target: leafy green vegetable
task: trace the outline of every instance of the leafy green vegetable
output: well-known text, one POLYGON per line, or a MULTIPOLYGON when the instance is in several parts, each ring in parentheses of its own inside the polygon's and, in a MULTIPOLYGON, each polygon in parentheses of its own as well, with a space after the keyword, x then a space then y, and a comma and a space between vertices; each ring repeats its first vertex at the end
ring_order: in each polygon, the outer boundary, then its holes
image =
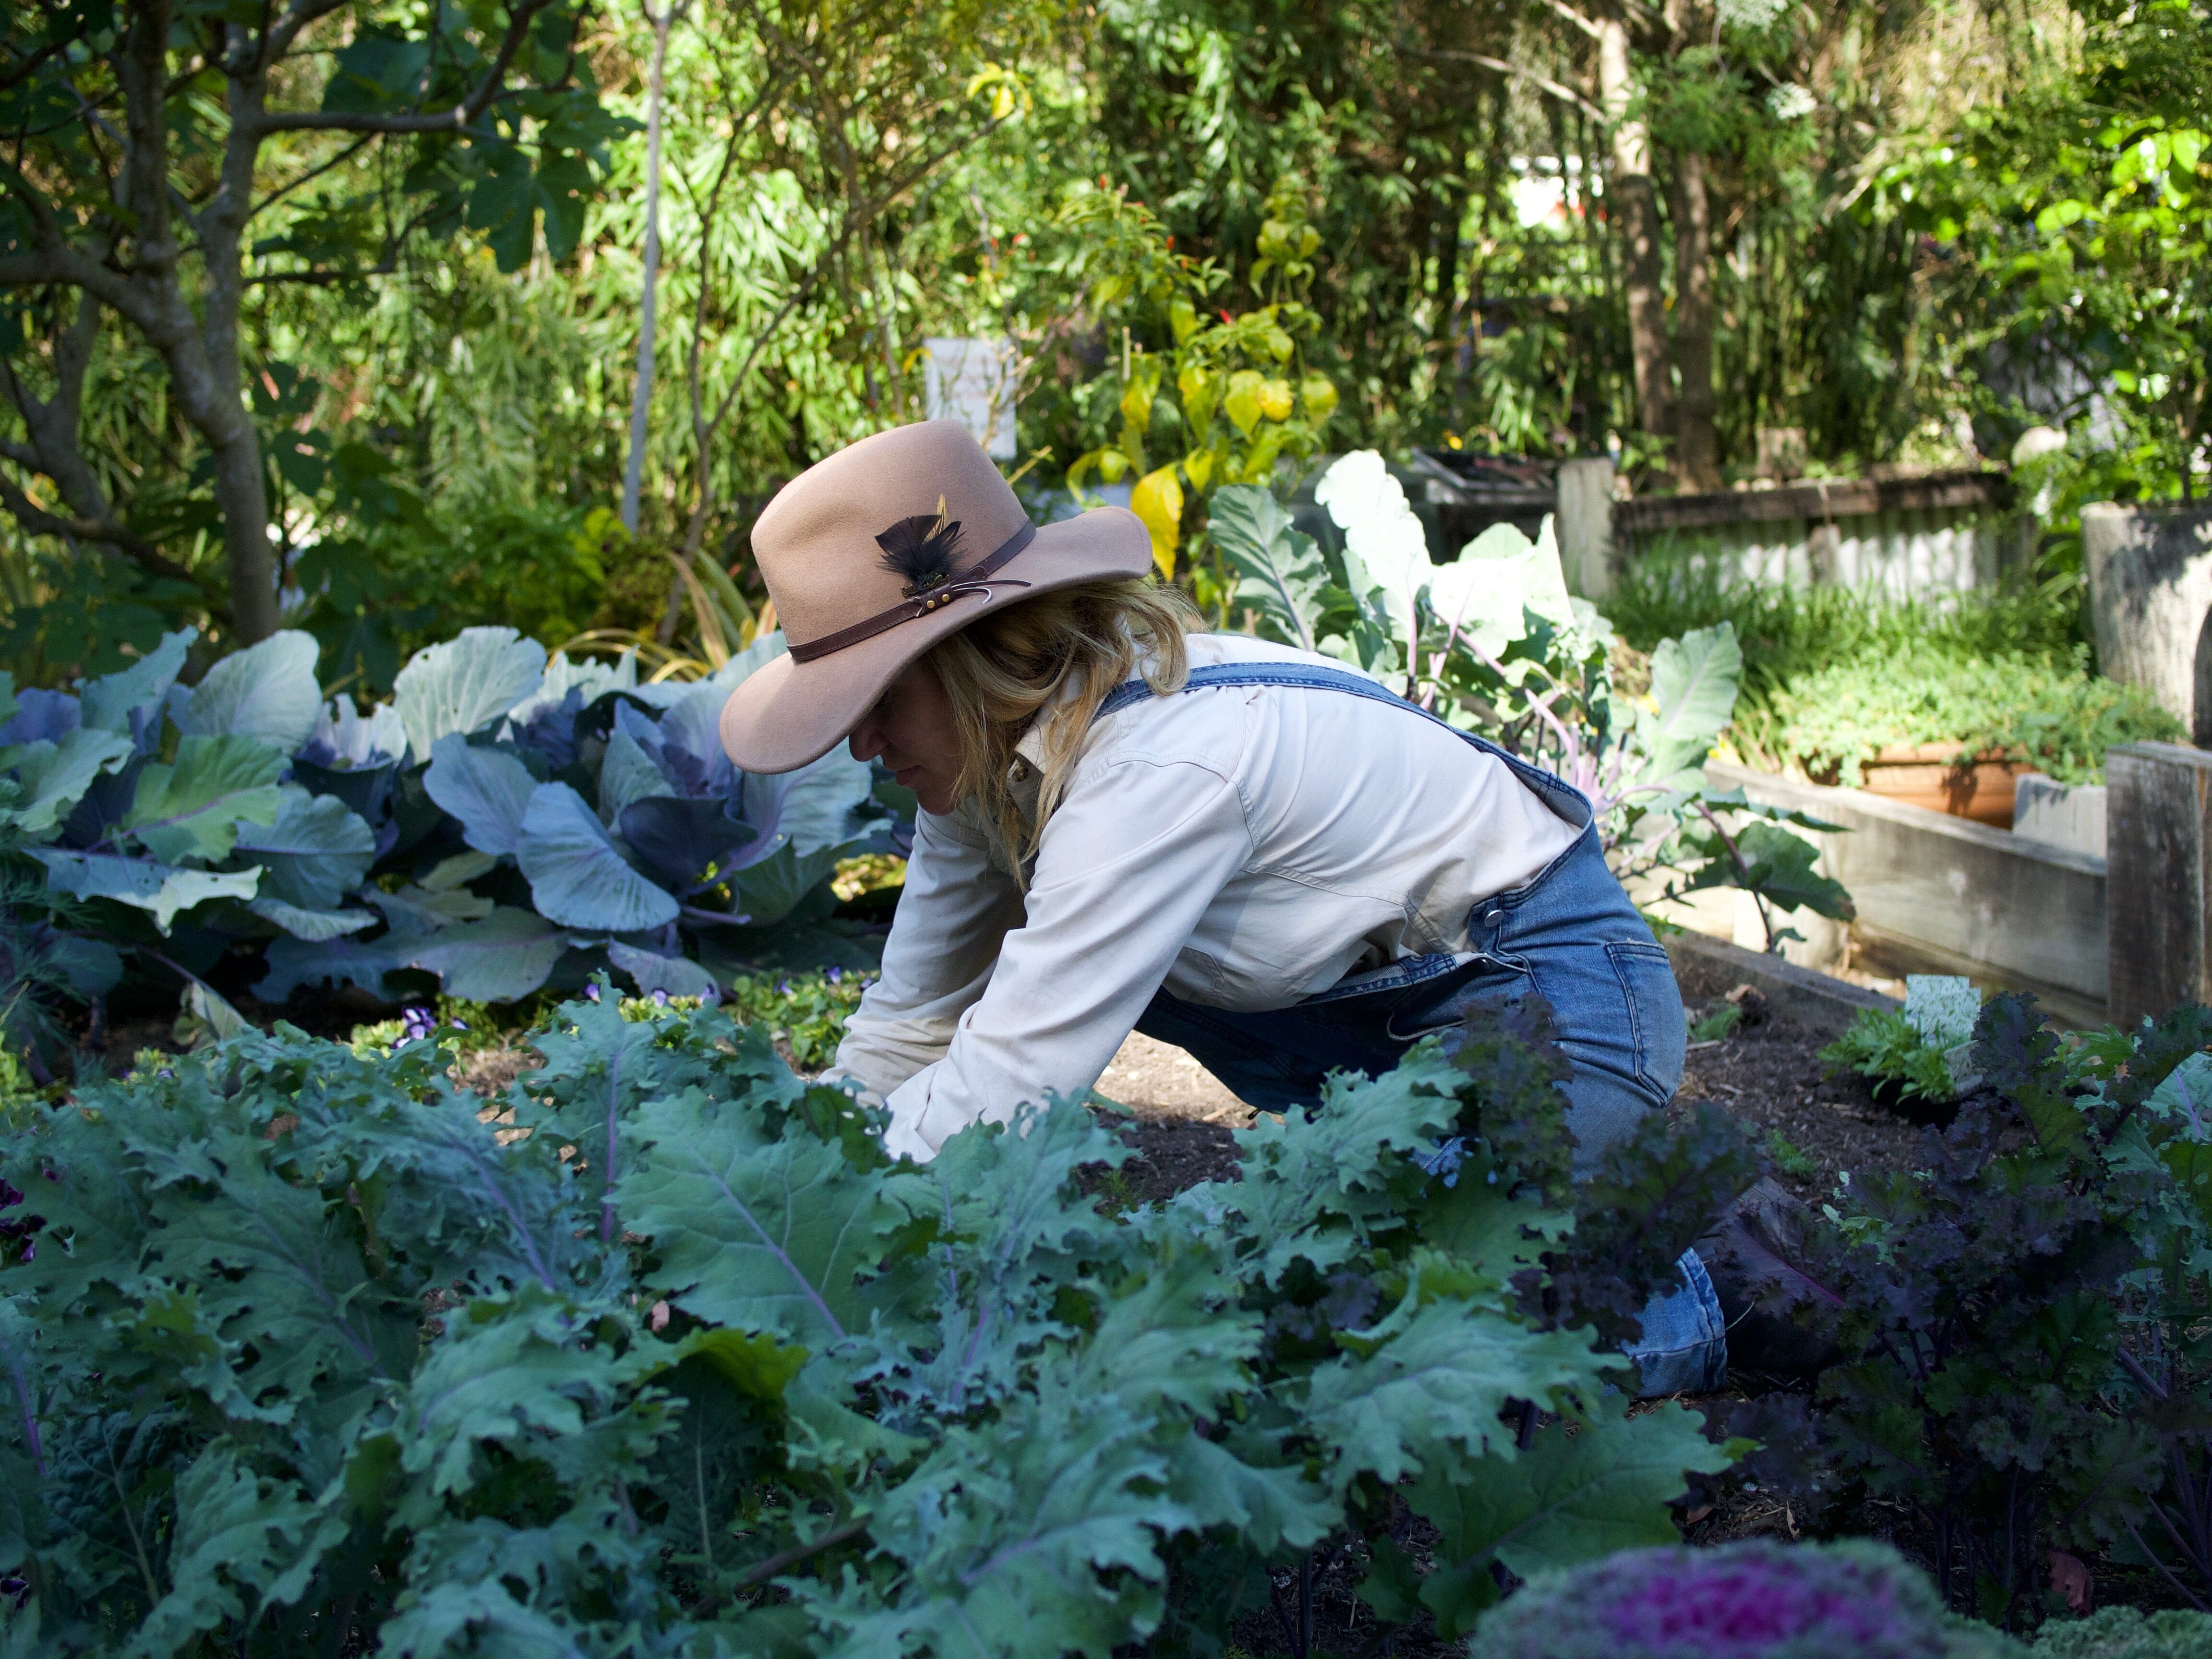
MULTIPOLYGON (((1629 1418, 1609 1389, 1627 1362, 1599 1345, 1542 1264, 1573 1256, 1572 1218, 1554 1209, 1567 1152, 1556 1057, 1514 1030, 1475 1032, 1457 1065, 1424 1048, 1376 1083, 1338 1082, 1323 1109, 1247 1133, 1245 1179, 1111 1214, 1087 1200, 1079 1173, 1127 1154, 1081 1107, 1064 1103, 957 1135, 927 1169, 884 1159, 871 1115, 845 1093, 795 1078, 758 1025, 608 995, 562 1005, 531 1038, 544 1064, 489 1102, 459 1089, 440 1042, 321 1043, 283 1025, 167 1058, 61 1104, 23 1103, 0 1157, 0 1565, 25 1591, 0 1617, 7 1651, 383 1651, 1107 1654, 1162 1629, 1218 1647, 1237 1601, 1210 1592, 1344 1539, 1387 1540, 1407 1473, 1404 1500, 1447 1529, 1455 1559, 1412 1592, 1456 1629, 1497 1594, 1492 1562, 1531 1572, 1667 1532, 1685 1474, 1728 1462, 1680 1407, 1629 1418)), ((1669 1180, 1686 1204, 1653 1227, 1671 1237, 1711 1195, 1669 1180)))
POLYGON ((1867 1010, 1856 1015, 1843 1034, 1820 1051, 1820 1057, 1833 1069, 1849 1070, 1871 1080, 1892 1084, 1903 1099, 1944 1103, 1954 1097, 1951 1075, 1942 1050, 1927 1045, 1917 1029, 1899 1011, 1867 1010))
POLYGON ((312 640, 289 631, 222 660, 186 695, 171 685, 190 637, 77 693, 27 692, 0 711, 0 845, 44 866, 48 912, 74 898, 70 937, 79 947, 142 951, 167 976, 258 942, 268 964, 256 994, 279 1003, 304 984, 349 983, 397 1000, 410 970, 434 975, 444 994, 477 1001, 523 1000, 548 986, 575 989, 593 961, 614 966, 645 993, 706 996, 763 961, 866 963, 869 936, 833 918, 826 885, 841 858, 890 847, 895 811, 876 801, 872 771, 840 751, 792 775, 753 778, 730 766, 713 720, 736 680, 781 648, 775 634, 704 684, 639 685, 635 664, 574 663, 506 629, 474 629, 421 653, 400 675, 400 697, 363 717, 347 698, 323 704, 312 640), (183 728, 162 760, 170 719, 183 728))

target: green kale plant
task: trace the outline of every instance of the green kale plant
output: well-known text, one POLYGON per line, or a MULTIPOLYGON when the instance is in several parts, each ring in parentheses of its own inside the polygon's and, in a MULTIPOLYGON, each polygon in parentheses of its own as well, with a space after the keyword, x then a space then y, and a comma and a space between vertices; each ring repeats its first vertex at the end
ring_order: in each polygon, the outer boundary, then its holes
POLYGON ((2040 1659, 2196 1659, 2212 1650, 2212 1614, 2193 1610, 2168 1610, 2147 1615, 2136 1607, 2116 1607, 2102 1609, 2081 1620, 2051 1621, 2039 1632, 2032 1651, 2040 1659))
MULTIPOLYGON (((2192 1005, 2141 1030, 2073 1047, 2044 1028, 2030 998, 2005 994, 1983 1006, 1974 1030, 1971 1063, 1980 1079, 1946 1130, 1928 1129, 1913 1172, 1862 1178, 1797 1234, 1773 1231, 1745 1265, 1838 1344, 1844 1358, 1822 1374, 1802 1427, 1819 1468, 1783 1479, 1802 1513, 1818 1513, 1844 1489, 1899 1504, 1914 1519, 1941 1589, 1954 1607, 2016 1629, 2039 1620, 2051 1547, 2135 1549, 2182 1586, 2204 1564, 2188 1554, 2186 1504, 2203 1502, 2208 1399, 2201 1276, 2208 1232, 2203 1183, 2212 1167, 2212 1121, 2197 1109, 2212 1012, 2192 1005), (2195 1085, 2168 1086, 2185 1065, 2195 1085)), ((1782 1412, 1764 1411, 1764 1439, 1779 1444, 1782 1412)))
POLYGON ((1980 999, 1967 980, 1955 975, 1910 975, 1907 981, 1908 997, 1901 1010, 1863 1010, 1836 1040, 1819 1051, 1831 1071, 1849 1070, 1866 1079, 1893 1104, 1920 1103, 1939 1107, 1948 1105, 1960 1093, 1951 1054, 1970 1041, 1980 999))
MULTIPOLYGON (((1523 1312, 1546 1289, 1542 1257, 1573 1249, 1556 1055, 1507 1029, 1474 1033, 1457 1064, 1425 1046, 1380 1080, 1333 1082, 1321 1107, 1241 1133, 1243 1179, 1109 1215, 1086 1198, 1081 1173, 1127 1156, 1084 1109, 1066 1103, 957 1134, 927 1168, 886 1160, 869 1114, 848 1095, 794 1077, 757 1025, 604 994, 562 1005, 532 1041, 544 1064, 489 1099, 457 1087, 442 1042, 355 1050, 283 1028, 239 1036, 34 1110, 0 1151, 0 1649, 10 1656, 130 1654, 877 1655, 1218 1652, 1237 1616, 1377 1540, 1372 1599, 1467 1628, 1501 1582, 1675 1535, 1668 1509, 1686 1476, 1728 1462, 1679 1403, 1627 1416, 1623 1358, 1583 1327, 1523 1312), (1382 1545, 1418 1515, 1449 1542, 1427 1574, 1382 1545)), ((1656 1258, 1686 1219, 1650 1226, 1656 1258)))

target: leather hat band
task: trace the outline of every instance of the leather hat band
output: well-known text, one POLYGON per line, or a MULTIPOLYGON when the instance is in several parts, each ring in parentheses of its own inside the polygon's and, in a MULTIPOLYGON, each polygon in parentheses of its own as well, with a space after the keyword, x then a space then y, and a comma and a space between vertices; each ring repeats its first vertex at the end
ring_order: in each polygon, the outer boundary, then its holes
POLYGON ((900 624, 931 614, 960 596, 988 595, 995 586, 1029 586, 1030 582, 996 576, 994 573, 1030 544, 1037 532, 1034 523, 1025 518, 1020 528, 1009 539, 969 570, 934 588, 838 631, 806 642, 789 644, 789 654, 796 662, 810 662, 875 636, 900 624))

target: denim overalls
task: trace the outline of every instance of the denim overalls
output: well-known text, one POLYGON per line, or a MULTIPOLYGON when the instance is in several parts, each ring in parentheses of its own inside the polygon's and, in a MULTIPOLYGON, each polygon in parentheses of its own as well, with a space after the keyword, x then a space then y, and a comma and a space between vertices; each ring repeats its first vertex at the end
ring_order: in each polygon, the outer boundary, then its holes
MULTIPOLYGON (((1626 1134, 1645 1112, 1664 1107, 1680 1082, 1686 1041, 1684 1013, 1668 957, 1604 861, 1587 799, 1571 785, 1349 672, 1301 662, 1196 667, 1182 691, 1266 685, 1327 690, 1371 698, 1431 720, 1504 763, 1557 815, 1584 833, 1527 884, 1480 902, 1469 921, 1470 952, 1415 957, 1348 979, 1285 1009, 1248 1013, 1197 1005, 1159 991, 1136 1024, 1139 1032, 1185 1049, 1249 1105, 1276 1112, 1316 1104, 1329 1071, 1387 1072, 1422 1035, 1455 1028, 1469 1008, 1540 994, 1550 1006, 1560 1045, 1571 1064, 1567 1119, 1577 1139, 1575 1174, 1586 1176, 1605 1146, 1626 1134)), ((1638 1361, 1644 1395, 1714 1390, 1725 1376, 1725 1322, 1704 1266, 1693 1250, 1680 1258, 1684 1289, 1655 1297, 1645 1310, 1643 1336, 1626 1351, 1638 1361)), ((1120 685, 1100 705, 1101 717, 1154 694, 1141 678, 1120 685)))

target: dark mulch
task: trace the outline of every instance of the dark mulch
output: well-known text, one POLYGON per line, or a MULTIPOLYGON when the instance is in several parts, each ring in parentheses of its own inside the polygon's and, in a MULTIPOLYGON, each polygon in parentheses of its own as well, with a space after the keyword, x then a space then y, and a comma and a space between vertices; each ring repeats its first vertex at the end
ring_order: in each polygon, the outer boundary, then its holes
POLYGON ((1832 1039, 1772 1013, 1759 994, 1709 964, 1694 963, 1678 973, 1686 1007, 1694 1020, 1728 1003, 1733 993, 1741 1014, 1726 1037, 1692 1044, 1677 1101, 1712 1100, 1753 1126, 1766 1146, 1778 1178, 1800 1199, 1815 1202, 1831 1197, 1842 1177, 1908 1171, 1917 1161, 1926 1127, 1875 1102, 1863 1079, 1848 1072, 1831 1076, 1818 1051, 1832 1039))

